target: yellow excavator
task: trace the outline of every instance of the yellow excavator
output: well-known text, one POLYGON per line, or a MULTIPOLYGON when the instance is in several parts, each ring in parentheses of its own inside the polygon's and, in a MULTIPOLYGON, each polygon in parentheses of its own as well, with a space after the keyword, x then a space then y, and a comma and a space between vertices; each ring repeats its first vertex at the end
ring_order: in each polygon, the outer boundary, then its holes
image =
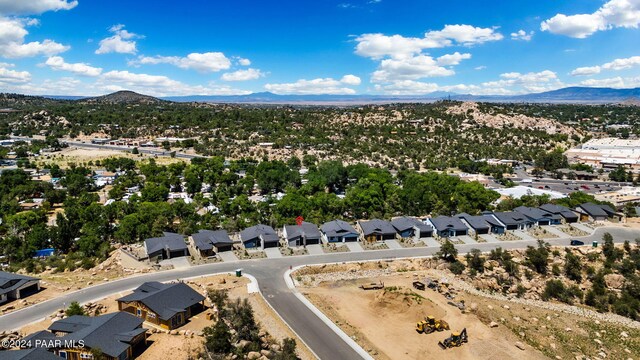
POLYGON ((466 328, 465 328, 460 332, 452 332, 450 337, 444 340, 439 342, 438 344, 442 349, 446 349, 454 347, 459 347, 464 343, 468 343, 468 338, 466 328))
POLYGON ((434 316, 427 316, 424 320, 417 322, 416 327, 416 331, 419 333, 423 333, 427 334, 431 333, 435 331, 439 331, 449 330, 450 328, 449 324, 444 320, 440 319, 436 320, 434 316))

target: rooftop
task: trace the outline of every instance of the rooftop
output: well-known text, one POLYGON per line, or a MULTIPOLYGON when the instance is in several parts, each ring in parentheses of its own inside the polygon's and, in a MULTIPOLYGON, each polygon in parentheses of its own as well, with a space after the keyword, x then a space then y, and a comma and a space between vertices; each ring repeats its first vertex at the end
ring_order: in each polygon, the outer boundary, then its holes
POLYGON ((165 284, 158 282, 145 282, 131 293, 117 300, 119 302, 126 302, 139 301, 148 307, 158 315, 162 320, 168 320, 176 314, 184 311, 189 307, 206 299, 204 297, 189 286, 182 282, 165 284))

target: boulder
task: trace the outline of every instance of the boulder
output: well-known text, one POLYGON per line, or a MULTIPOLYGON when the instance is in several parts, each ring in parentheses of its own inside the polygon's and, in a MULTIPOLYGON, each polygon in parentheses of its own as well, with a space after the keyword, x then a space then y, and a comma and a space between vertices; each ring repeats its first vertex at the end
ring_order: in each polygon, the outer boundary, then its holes
POLYGON ((252 351, 247 354, 247 359, 251 360, 255 360, 260 358, 262 355, 258 352, 252 351))
POLYGON ((524 351, 525 349, 525 347, 523 343, 518 341, 518 342, 515 343, 516 348, 517 348, 524 351))
POLYGON ((491 321, 489 325, 489 327, 493 328, 498 327, 498 323, 497 323, 493 321, 491 321))
POLYGON ((617 274, 608 274, 604 276, 605 284, 606 282, 607 287, 614 289, 620 289, 623 287, 625 279, 623 275, 617 274))

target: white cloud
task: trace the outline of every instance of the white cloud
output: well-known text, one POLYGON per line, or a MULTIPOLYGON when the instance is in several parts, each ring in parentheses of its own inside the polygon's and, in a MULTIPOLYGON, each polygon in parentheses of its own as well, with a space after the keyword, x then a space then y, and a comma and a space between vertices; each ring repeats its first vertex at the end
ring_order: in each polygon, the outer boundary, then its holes
POLYGON ((138 73, 132 73, 128 71, 110 71, 101 75, 95 85, 103 91, 131 90, 146 94, 157 96, 201 95, 228 95, 247 94, 251 91, 234 89, 227 86, 220 86, 213 84, 209 84, 209 86, 193 85, 188 84, 160 75, 153 75, 138 73))
POLYGON ((599 66, 599 65, 588 67, 583 67, 577 68, 570 73, 571 75, 576 76, 581 76, 594 75, 599 73, 603 70, 613 70, 617 71, 632 68, 640 65, 640 56, 633 56, 633 57, 617 59, 599 66))
POLYGON ((360 78, 356 76, 351 74, 346 74, 348 75, 345 75, 341 78, 340 82, 346 85, 357 86, 361 84, 361 80, 360 78))
POLYGON ((257 79, 265 75, 259 69, 249 68, 247 69, 243 69, 228 73, 224 73, 221 78, 222 80, 227 81, 245 81, 257 79))
POLYGON ((460 54, 459 52, 456 52, 452 54, 448 54, 438 57, 437 60, 437 64, 440 65, 444 66, 457 65, 463 60, 469 59, 471 58, 471 54, 467 53, 460 54))
POLYGON ((60 44, 48 39, 41 42, 37 41, 25 43, 25 38, 28 33, 25 27, 35 25, 39 22, 37 20, 22 18, 12 18, 0 17, 0 56, 7 58, 15 58, 32 57, 38 55, 44 55, 51 56, 68 50, 71 47, 60 44))
POLYGON ((482 83, 482 87, 495 90, 502 89, 506 87, 517 87, 523 89, 528 92, 540 92, 559 88, 563 85, 558 78, 555 72, 549 70, 545 70, 540 72, 531 72, 524 74, 516 72, 504 73, 500 75, 501 80, 486 82, 482 83))
POLYGON ((319 78, 311 80, 301 79, 293 83, 267 84, 264 87, 269 91, 278 94, 339 94, 356 94, 355 90, 345 86, 354 85, 357 77, 352 75, 346 75, 340 80, 336 80, 332 78, 319 78))
POLYGON ((58 56, 52 56, 54 57, 49 57, 45 63, 47 65, 51 68, 55 70, 59 70, 68 71, 80 75, 93 77, 98 76, 102 72, 102 68, 93 67, 87 64, 83 63, 66 63, 62 57, 58 56))
POLYGON ((640 56, 635 56, 628 58, 616 59, 611 62, 603 64, 602 68, 610 70, 621 70, 631 68, 640 65, 640 56))
MULTIPOLYGON (((415 80, 430 77, 437 77, 450 76, 456 74, 453 70, 439 65, 438 61, 434 60, 431 56, 425 55, 418 55, 410 58, 400 59, 388 59, 382 60, 379 67, 372 75, 371 81, 374 83, 383 83, 394 82, 402 80, 415 80)), ((456 59, 445 58, 443 61, 452 61, 456 59)))
POLYGON ((355 39, 357 43, 355 53, 364 57, 369 57, 373 59, 380 59, 388 56, 394 58, 406 58, 420 53, 425 49, 446 47, 454 44, 468 46, 479 44, 490 41, 495 41, 503 39, 503 35, 497 32, 495 28, 482 28, 469 25, 445 25, 444 29, 437 31, 430 31, 424 34, 423 38, 411 37, 405 37, 401 35, 392 35, 390 36, 378 33, 362 34, 355 39))
POLYGON ((238 58, 238 64, 242 66, 247 66, 251 65, 251 61, 249 59, 245 58, 238 58))
POLYGON ((157 56, 151 57, 141 56, 137 59, 129 63, 130 65, 151 64, 159 64, 164 63, 173 65, 184 69, 195 70, 203 73, 210 72, 216 72, 228 69, 231 67, 231 60, 222 53, 220 52, 209 52, 205 53, 189 53, 186 57, 170 56, 157 56))
POLYGON ((631 28, 637 28, 640 23, 640 1, 636 0, 610 0, 593 13, 572 15, 557 14, 553 17, 541 23, 541 30, 576 38, 585 38, 598 31, 603 31, 618 27, 631 28))
POLYGON ((631 88, 640 87, 640 76, 636 77, 619 77, 600 79, 588 79, 581 82, 580 85, 584 86, 593 87, 600 87, 623 88, 631 88))
POLYGON ((128 31, 124 29, 124 25, 119 24, 111 27, 109 30, 113 35, 100 41, 99 48, 94 52, 97 54, 118 53, 135 54, 137 51, 137 44, 134 39, 142 38, 142 36, 128 31))
POLYGON ((3 64, 0 67, 0 83, 11 84, 28 83, 31 79, 31 74, 26 71, 18 71, 10 69, 7 69, 7 67, 13 67, 13 64, 3 64))
POLYGON ((0 0, 0 14, 7 15, 25 15, 40 14, 48 11, 69 10, 78 5, 78 1, 73 0, 69 2, 66 0, 0 0))
POLYGON ((530 41, 534 35, 534 31, 527 32, 522 29, 518 31, 510 34, 512 40, 517 40, 530 41))
POLYGON ((481 65, 473 68, 475 69, 473 70, 483 70, 487 68, 487 66, 481 65))
POLYGON ((591 67, 581 67, 577 68, 570 72, 570 75, 575 76, 585 76, 592 75, 600 73, 602 67, 598 66, 593 66, 591 67))
POLYGON ((463 24, 461 25, 446 25, 441 31, 430 31, 425 34, 425 38, 429 39, 433 39, 437 41, 443 41, 452 40, 461 45, 468 46, 485 43, 485 42, 502 40, 504 36, 496 31, 497 27, 489 28, 481 28, 463 24))

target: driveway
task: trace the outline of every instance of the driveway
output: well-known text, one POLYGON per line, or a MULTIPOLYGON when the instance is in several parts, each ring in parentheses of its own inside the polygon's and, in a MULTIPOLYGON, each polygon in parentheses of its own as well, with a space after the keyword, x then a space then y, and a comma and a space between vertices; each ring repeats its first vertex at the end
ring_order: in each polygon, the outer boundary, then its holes
POLYGON ((426 245, 428 247, 440 247, 441 245, 438 241, 433 238, 425 238, 427 239, 423 239, 423 241, 426 245))
POLYGON ((488 243, 498 243, 501 241, 492 234, 483 234, 478 236, 483 239, 488 243))
POLYGON ((282 258, 282 255, 279 248, 267 248, 263 251, 266 253, 268 259, 269 258, 274 259, 278 258, 282 258))
POLYGON ((160 263, 161 267, 162 266, 172 265, 175 269, 185 269, 191 267, 191 265, 189 262, 187 257, 180 257, 176 258, 163 260, 160 263))
POLYGON ((566 238, 570 237, 569 235, 563 232, 556 227, 554 226, 545 226, 544 229, 553 234, 561 238, 566 238))
POLYGON ((234 262, 239 261, 239 260, 233 252, 234 251, 222 251, 224 252, 219 252, 218 255, 224 262, 234 262))
POLYGON ((324 254, 324 251, 322 250, 322 246, 318 244, 319 245, 307 245, 306 247, 309 254, 310 255, 320 255, 324 254))
POLYGON ((385 244, 387 245, 389 249, 400 249, 403 247, 395 240, 385 240, 385 244))
POLYGON ((475 244, 477 243, 472 237, 467 235, 462 235, 464 236, 458 236, 458 240, 459 239, 466 244, 475 244))
POLYGON ((537 239, 530 235, 525 231, 519 230, 514 230, 513 233, 520 238, 524 240, 531 241, 537 241, 537 239))
POLYGON ((350 252, 354 253, 357 252, 363 252, 364 250, 358 242, 346 242, 345 245, 349 248, 350 252))

